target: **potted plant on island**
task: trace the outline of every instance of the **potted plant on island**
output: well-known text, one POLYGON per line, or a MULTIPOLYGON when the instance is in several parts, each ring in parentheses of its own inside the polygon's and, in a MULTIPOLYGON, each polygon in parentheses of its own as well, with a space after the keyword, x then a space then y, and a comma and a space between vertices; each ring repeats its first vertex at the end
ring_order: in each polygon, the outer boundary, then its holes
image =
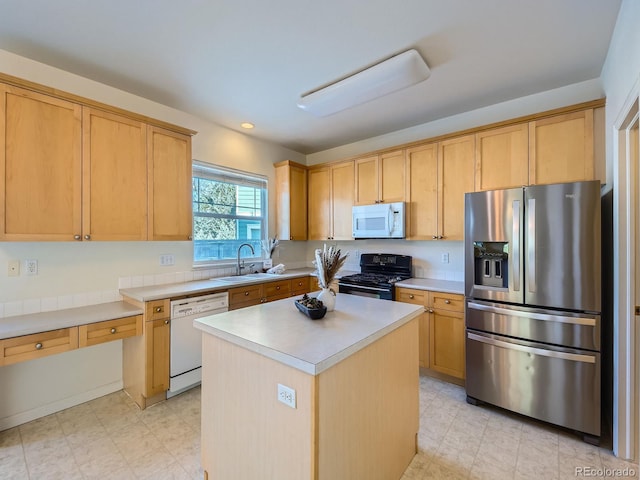
POLYGON ((333 245, 329 247, 325 244, 323 249, 315 249, 315 259, 314 263, 316 267, 318 284, 322 290, 317 297, 326 306, 328 311, 333 311, 335 307, 335 302, 336 292, 331 288, 331 284, 334 280, 337 273, 344 264, 348 255, 348 251, 345 255, 341 255, 341 250, 333 245))

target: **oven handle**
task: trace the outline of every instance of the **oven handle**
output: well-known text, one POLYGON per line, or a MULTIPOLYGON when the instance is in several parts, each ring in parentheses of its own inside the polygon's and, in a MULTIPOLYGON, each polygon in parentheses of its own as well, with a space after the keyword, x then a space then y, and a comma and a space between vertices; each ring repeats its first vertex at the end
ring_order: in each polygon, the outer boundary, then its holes
POLYGON ((478 341, 492 346, 501 347, 506 349, 515 350, 536 355, 586 363, 596 363, 596 356, 560 352, 544 349, 526 346, 514 343, 502 341, 492 338, 479 335, 469 332, 467 332, 467 338, 471 340, 478 341))
POLYGON ((339 282, 339 286, 352 287, 358 289, 363 289, 375 291, 379 292, 383 292, 388 291, 385 289, 365 286, 352 284, 347 283, 339 282))
POLYGON ((477 310, 485 311, 491 313, 510 315, 510 316, 546 321, 551 321, 570 324, 592 326, 596 326, 596 319, 592 318, 574 317, 570 317, 566 316, 545 314, 533 312, 529 312, 485 305, 473 302, 469 302, 467 307, 477 310))

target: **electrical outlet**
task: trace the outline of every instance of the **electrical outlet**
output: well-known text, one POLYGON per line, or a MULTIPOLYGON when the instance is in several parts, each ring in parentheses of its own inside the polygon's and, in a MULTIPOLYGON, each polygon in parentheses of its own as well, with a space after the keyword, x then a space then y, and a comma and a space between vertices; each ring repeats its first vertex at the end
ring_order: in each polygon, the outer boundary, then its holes
POLYGON ((25 260, 25 269, 26 275, 33 276, 38 274, 38 261, 35 259, 29 259, 25 260))
POLYGON ((278 384, 278 400, 288 406, 295 409, 296 407, 296 392, 295 390, 281 384, 278 384))
POLYGON ((20 274, 20 261, 18 260, 12 260, 8 262, 8 276, 19 276, 20 274))
POLYGON ((449 254, 447 253, 443 253, 441 258, 441 262, 447 264, 445 263, 449 263, 449 254))
POLYGON ((175 258, 173 254, 164 254, 160 255, 160 265, 163 266, 170 266, 175 264, 175 258))

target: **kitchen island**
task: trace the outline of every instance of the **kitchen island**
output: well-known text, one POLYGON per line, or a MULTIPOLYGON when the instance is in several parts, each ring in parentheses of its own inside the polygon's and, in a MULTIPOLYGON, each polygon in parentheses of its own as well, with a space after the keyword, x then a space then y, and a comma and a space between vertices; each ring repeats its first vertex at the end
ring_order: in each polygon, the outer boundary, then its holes
POLYGON ((322 479, 399 479, 416 452, 416 435, 419 427, 418 316, 423 309, 418 306, 350 295, 338 294, 335 310, 320 320, 310 320, 296 309, 292 298, 195 320, 194 325, 203 331, 202 430, 202 465, 207 479, 239 479, 274 478, 281 480, 322 479), (279 384, 295 392, 279 395, 279 384))

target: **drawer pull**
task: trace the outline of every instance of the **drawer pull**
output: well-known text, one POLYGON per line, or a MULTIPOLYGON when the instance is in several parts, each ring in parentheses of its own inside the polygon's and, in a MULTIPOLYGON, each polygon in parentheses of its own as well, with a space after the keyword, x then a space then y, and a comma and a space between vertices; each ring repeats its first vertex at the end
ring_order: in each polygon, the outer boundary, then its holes
POLYGON ((414 299, 414 295, 412 294, 410 294, 409 297, 410 299, 414 299))
POLYGON ((43 348, 43 344, 39 342, 37 344, 36 342, 35 349, 38 350, 39 350, 43 348))
POLYGON ((245 296, 248 296, 249 294, 248 290, 247 292, 246 290, 244 293, 245 296))
POLYGON ((430 312, 428 313, 432 313, 435 311, 432 309, 427 310, 430 312))
POLYGON ((451 301, 447 299, 443 302, 446 304, 450 304, 451 302, 451 301))
POLYGON ((111 328, 110 332, 111 334, 115 334, 116 332, 116 328, 111 328))
POLYGON ((276 286, 276 290, 280 290, 280 286, 276 286))
POLYGON ((160 307, 155 307, 155 312, 158 313, 162 313, 164 310, 163 306, 158 306, 160 307))
POLYGON ((165 325, 168 325, 170 322, 169 318, 168 320, 167 318, 164 322, 165 325))

